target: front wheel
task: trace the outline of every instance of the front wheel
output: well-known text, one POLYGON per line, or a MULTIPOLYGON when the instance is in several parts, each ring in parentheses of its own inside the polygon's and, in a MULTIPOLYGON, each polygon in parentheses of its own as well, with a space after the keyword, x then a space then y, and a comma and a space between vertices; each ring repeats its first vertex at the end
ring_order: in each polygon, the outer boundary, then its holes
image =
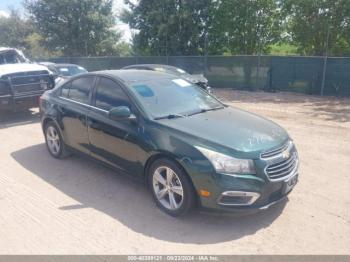
POLYGON ((185 172, 173 161, 166 159, 159 159, 152 164, 150 170, 148 178, 149 178, 149 183, 154 199, 159 207, 168 214, 172 216, 180 216, 186 214, 194 208, 196 196, 195 195, 195 191, 189 178, 185 172))

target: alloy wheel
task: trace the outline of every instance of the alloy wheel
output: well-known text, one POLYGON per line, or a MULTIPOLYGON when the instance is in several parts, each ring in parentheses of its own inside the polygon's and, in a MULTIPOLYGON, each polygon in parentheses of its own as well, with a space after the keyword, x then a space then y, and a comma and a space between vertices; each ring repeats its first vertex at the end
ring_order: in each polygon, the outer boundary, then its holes
POLYGON ((48 147, 50 151, 53 155, 58 155, 60 151, 61 144, 60 139, 58 132, 55 127, 54 127, 50 125, 46 130, 46 136, 48 147))
POLYGON ((178 176, 171 168, 164 166, 160 166, 154 171, 153 176, 153 189, 155 193, 156 197, 163 207, 169 210, 176 210, 180 208, 183 202, 184 198, 184 192, 183 187, 180 180, 178 176))

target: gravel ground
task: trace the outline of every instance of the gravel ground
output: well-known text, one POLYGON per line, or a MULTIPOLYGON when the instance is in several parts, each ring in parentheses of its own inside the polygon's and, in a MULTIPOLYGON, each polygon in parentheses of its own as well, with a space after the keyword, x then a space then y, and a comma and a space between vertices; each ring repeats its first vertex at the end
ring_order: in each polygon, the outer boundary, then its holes
POLYGON ((215 94, 229 104, 264 116, 275 121, 287 129, 297 146, 301 160, 299 183, 289 197, 288 201, 262 213, 246 217, 231 217, 211 216, 195 213, 188 217, 177 219, 168 216, 158 210, 147 191, 140 185, 110 170, 82 157, 74 156, 65 160, 57 160, 50 157, 45 147, 37 110, 0 116, 0 254, 252 254, 350 254, 350 99, 325 98, 284 93, 257 93, 228 90, 215 90, 215 94))

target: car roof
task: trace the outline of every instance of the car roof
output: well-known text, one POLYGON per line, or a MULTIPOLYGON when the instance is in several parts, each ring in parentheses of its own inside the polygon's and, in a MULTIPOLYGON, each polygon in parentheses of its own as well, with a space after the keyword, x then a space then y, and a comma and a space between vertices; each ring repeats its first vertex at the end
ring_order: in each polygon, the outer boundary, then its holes
POLYGON ((63 66, 70 67, 68 66, 82 67, 82 66, 76 64, 64 63, 55 63, 54 66, 65 67, 63 66))
POLYGON ((133 68, 144 67, 152 69, 159 68, 174 68, 172 69, 176 68, 175 66, 160 64, 133 64, 135 65, 130 65, 123 68, 124 69, 130 69, 128 68, 132 69, 133 68))
POLYGON ((47 66, 62 67, 67 67, 71 66, 78 67, 82 67, 82 66, 75 64, 66 63, 62 63, 46 62, 39 62, 39 64, 47 66))
POLYGON ((39 62, 37 63, 41 65, 48 66, 55 65, 55 63, 49 62, 39 62))
POLYGON ((142 70, 135 70, 131 69, 125 70, 126 69, 122 69, 120 70, 106 70, 94 72, 91 74, 101 75, 105 75, 116 78, 124 82, 134 82, 141 81, 154 80, 155 78, 162 79, 170 79, 174 78, 174 75, 163 72, 156 71, 142 70))
POLYGON ((82 66, 75 64, 61 63, 54 63, 53 66, 61 67, 68 66, 66 67, 73 66, 82 67, 82 66))
POLYGON ((7 51, 17 51, 17 49, 8 47, 0 47, 0 52, 7 51))

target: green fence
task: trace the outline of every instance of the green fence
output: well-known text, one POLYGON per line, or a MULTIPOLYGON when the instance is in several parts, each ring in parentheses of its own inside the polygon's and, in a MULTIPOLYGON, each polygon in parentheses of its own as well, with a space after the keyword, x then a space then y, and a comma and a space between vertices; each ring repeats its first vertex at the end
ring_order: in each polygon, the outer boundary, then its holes
POLYGON ((90 71, 109 69, 119 69, 125 66, 133 64, 152 63, 167 64, 179 67, 193 74, 204 74, 209 80, 210 85, 214 87, 231 88, 253 90, 261 89, 266 90, 279 90, 297 92, 311 94, 321 94, 322 82, 324 78, 324 95, 350 96, 350 58, 329 58, 326 60, 322 57, 306 57, 258 56, 171 56, 167 57, 157 56, 143 56, 141 57, 67 57, 55 58, 49 59, 54 62, 78 64, 85 67, 90 71), (323 79, 323 72, 325 72, 325 76, 323 79))

